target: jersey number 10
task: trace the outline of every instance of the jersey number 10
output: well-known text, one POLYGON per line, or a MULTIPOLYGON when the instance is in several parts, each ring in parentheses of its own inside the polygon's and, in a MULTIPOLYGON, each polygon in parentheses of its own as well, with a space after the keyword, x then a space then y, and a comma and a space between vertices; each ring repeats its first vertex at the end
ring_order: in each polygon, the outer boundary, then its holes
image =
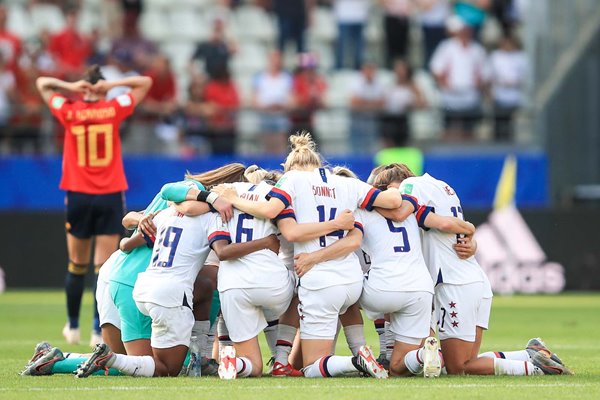
POLYGON ((87 166, 92 167, 103 167, 109 165, 113 157, 113 126, 110 124, 97 124, 88 126, 82 125, 72 126, 71 131, 76 140, 78 166, 83 167, 87 166), (104 154, 101 158, 98 147, 103 140, 104 154))

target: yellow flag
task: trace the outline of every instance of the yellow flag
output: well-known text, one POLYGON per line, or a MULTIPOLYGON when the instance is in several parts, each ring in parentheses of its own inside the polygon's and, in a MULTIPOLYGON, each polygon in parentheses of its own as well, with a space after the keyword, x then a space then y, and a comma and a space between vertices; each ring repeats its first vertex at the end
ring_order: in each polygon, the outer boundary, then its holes
POLYGON ((501 209, 514 204, 515 200, 517 173, 517 161, 514 155, 510 155, 506 157, 496 190, 494 202, 494 209, 501 209))

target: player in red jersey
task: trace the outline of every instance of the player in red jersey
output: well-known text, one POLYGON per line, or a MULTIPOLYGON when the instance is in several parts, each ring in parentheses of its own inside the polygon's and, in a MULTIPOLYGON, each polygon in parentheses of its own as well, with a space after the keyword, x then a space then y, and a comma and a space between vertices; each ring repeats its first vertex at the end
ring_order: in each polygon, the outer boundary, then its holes
MULTIPOLYGON (((62 332, 68 342, 74 344, 80 341, 79 317, 85 277, 89 266, 93 237, 94 241, 94 261, 96 277, 100 267, 117 248, 122 230, 121 223, 124 210, 124 192, 127 188, 122 159, 119 126, 123 120, 132 114, 136 105, 142 101, 153 83, 150 78, 141 76, 106 82, 96 65, 89 68, 82 81, 67 82, 51 77, 39 77, 36 82, 38 90, 53 114, 65 128, 61 188, 66 191, 66 231, 69 262, 65 285, 66 289, 68 322, 62 332), (115 86, 127 86, 131 88, 130 92, 106 101, 106 92, 115 86), (83 100, 72 100, 61 93, 68 92, 81 96, 83 100)), ((92 335, 93 345, 101 340, 97 309, 95 304, 94 328, 92 335)))

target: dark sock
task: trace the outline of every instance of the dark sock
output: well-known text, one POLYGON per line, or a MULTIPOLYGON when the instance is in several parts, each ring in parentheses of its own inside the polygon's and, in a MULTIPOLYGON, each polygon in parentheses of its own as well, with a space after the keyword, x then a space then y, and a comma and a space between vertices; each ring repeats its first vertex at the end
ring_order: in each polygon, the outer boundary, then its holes
POLYGON ((75 329, 79 327, 79 317, 85 281, 85 275, 78 275, 67 271, 65 283, 67 302, 67 309, 70 328, 75 329))
POLYGON ((98 276, 98 273, 95 273, 93 289, 94 309, 93 331, 98 334, 101 332, 100 325, 98 306, 96 298, 96 292, 98 276))

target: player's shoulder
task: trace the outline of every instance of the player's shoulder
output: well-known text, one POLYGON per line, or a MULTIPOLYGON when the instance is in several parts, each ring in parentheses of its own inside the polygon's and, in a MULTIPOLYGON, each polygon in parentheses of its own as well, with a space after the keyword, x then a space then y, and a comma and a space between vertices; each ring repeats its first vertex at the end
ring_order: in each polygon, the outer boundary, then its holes
POLYGON ((125 107, 123 108, 129 107, 133 105, 133 98, 131 94, 129 93, 124 93, 120 95, 111 100, 112 102, 117 104, 121 107, 125 107))

